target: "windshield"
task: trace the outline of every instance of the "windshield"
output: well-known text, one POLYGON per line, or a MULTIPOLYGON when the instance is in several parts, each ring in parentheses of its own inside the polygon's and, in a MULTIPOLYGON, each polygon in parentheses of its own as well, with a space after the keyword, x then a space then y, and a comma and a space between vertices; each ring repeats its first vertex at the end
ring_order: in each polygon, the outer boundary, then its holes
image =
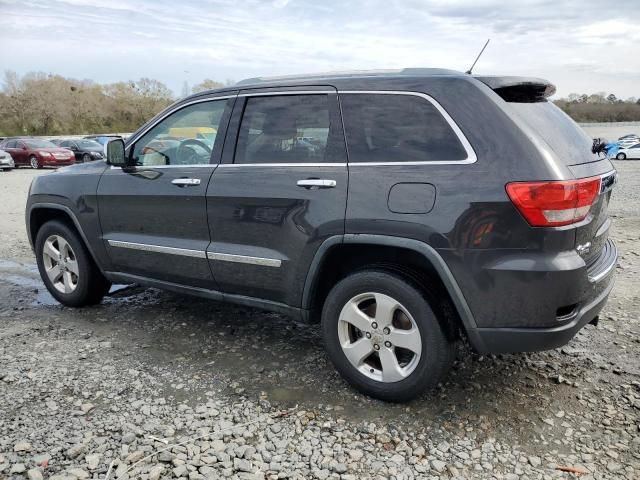
POLYGON ((80 140, 76 142, 77 144, 80 148, 89 149, 97 149, 102 150, 102 145, 99 143, 95 141, 91 140, 80 140))
POLYGON ((28 147, 33 148, 57 148, 57 146, 51 142, 50 141, 33 139, 28 139, 30 140, 25 140, 24 142, 28 147))

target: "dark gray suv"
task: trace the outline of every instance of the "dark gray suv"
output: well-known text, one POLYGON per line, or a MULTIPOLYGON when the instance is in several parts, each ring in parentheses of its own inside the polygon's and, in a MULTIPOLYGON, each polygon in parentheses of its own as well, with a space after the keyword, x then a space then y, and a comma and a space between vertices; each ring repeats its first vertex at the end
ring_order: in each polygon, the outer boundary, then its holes
POLYGON ((64 305, 79 307, 99 302, 113 283, 136 283, 280 312, 301 320, 320 321, 328 355, 344 378, 359 390, 379 399, 405 401, 440 382, 453 360, 456 341, 464 337, 478 353, 548 350, 565 344, 587 323, 595 321, 612 288, 617 252, 608 234, 611 223, 606 211, 617 174, 609 161, 591 152, 592 142, 579 127, 546 99, 555 88, 544 80, 513 77, 478 77, 447 70, 407 69, 399 71, 247 80, 237 85, 184 98, 167 109, 127 139, 108 143, 106 161, 73 166, 36 178, 31 185, 26 214, 27 227, 45 287, 64 305))

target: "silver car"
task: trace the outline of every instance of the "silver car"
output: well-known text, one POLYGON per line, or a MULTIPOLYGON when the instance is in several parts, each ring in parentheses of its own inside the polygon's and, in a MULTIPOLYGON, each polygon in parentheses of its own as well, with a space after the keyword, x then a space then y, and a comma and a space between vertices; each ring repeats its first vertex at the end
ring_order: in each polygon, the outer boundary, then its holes
POLYGON ((13 159, 9 153, 3 150, 0 150, 0 169, 5 170, 3 171, 8 171, 16 167, 13 159))

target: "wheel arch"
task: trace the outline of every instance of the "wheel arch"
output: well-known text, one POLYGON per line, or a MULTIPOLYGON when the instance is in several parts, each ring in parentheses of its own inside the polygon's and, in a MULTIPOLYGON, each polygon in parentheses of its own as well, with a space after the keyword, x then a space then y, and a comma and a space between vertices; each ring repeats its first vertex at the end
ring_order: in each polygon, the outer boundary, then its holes
MULTIPOLYGON (((477 327, 474 317, 458 284, 445 262, 435 249, 429 245, 418 240, 391 236, 367 234, 348 234, 329 238, 319 248, 311 264, 305 281, 302 298, 302 308, 313 312, 322 304, 330 286, 342 277, 331 270, 336 264, 349 263, 351 255, 365 255, 365 261, 359 268, 370 265, 377 268, 381 263, 375 261, 371 262, 371 258, 375 258, 377 252, 381 253, 381 261, 385 262, 386 258, 395 258, 400 252, 404 258, 419 260, 419 265, 409 264, 405 273, 409 274, 423 267, 429 269, 430 278, 439 281, 457 317, 459 327, 463 330, 472 346, 477 349, 481 349, 482 343, 477 334, 477 327), (367 248, 369 252, 368 258, 366 254, 367 248)), ((389 269, 403 264, 393 260, 389 269)))
POLYGON ((38 231, 47 221, 54 220, 61 220, 74 229, 80 236, 82 241, 89 252, 96 266, 102 270, 95 254, 77 218, 71 209, 64 205, 49 203, 35 203, 28 207, 26 222, 28 237, 32 250, 35 250, 35 241, 38 231))

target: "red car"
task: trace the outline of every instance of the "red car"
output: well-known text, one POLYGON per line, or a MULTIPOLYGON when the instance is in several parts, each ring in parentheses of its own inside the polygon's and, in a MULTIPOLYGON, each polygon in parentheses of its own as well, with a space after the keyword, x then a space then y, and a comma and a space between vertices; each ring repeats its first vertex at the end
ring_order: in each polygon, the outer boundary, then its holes
POLYGON ((34 168, 41 168, 45 166, 57 167, 75 164, 75 157, 73 152, 67 149, 59 147, 49 141, 29 138, 19 138, 17 139, 7 139, 0 143, 0 148, 8 152, 13 159, 16 167, 24 165, 28 165, 34 168))

